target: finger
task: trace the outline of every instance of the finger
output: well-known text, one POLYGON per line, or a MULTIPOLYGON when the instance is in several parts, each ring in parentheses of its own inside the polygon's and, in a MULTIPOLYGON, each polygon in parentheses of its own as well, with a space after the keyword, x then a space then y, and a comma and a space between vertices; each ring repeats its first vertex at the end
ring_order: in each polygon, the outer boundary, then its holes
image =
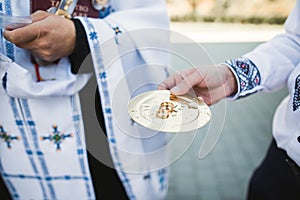
POLYGON ((34 22, 33 24, 26 26, 22 28, 11 30, 5 30, 4 33, 4 37, 9 41, 17 45, 19 45, 23 43, 27 43, 34 40, 39 38, 41 33, 35 24, 34 22))
POLYGON ((21 28, 28 25, 38 21, 40 21, 44 19, 50 15, 50 13, 40 10, 38 11, 37 11, 30 16, 31 20, 31 23, 21 24, 10 24, 5 27, 5 29, 12 31, 12 30, 16 29, 21 28))
POLYGON ((162 90, 165 89, 170 89, 172 88, 179 82, 183 79, 182 75, 178 74, 174 74, 176 75, 173 75, 169 77, 159 84, 158 89, 162 90))
POLYGON ((190 87, 190 85, 184 80, 182 81, 178 84, 172 88, 171 87, 171 92, 175 95, 183 95, 189 92, 192 87, 190 87))
POLYGON ((162 90, 165 89, 170 89, 174 87, 175 85, 181 81, 186 77, 193 73, 196 70, 193 68, 189 68, 191 69, 184 70, 169 77, 159 84, 158 89, 162 90))
POLYGON ((45 11, 39 10, 37 11, 32 14, 31 14, 30 18, 31 17, 33 23, 39 21, 43 20, 44 19, 50 15, 51 15, 51 14, 45 11))
POLYGON ((174 93, 176 95, 182 95, 186 94, 195 86, 201 84, 202 80, 203 82, 203 77, 201 75, 198 71, 194 71, 193 73, 186 77, 172 88, 171 89, 172 93, 174 93))
POLYGON ((202 96, 198 96, 200 97, 197 97, 200 101, 204 101, 204 98, 202 96))
POLYGON ((29 25, 21 28, 15 29, 9 29, 9 26, 4 32, 4 37, 9 41, 17 45, 21 45, 23 43, 29 42, 39 38, 41 36, 41 32, 38 27, 38 26, 35 22, 41 21, 50 15, 52 15, 50 13, 43 11, 37 11, 30 16, 32 19, 32 24, 29 25))
POLYGON ((169 89, 168 86, 163 83, 160 83, 157 88, 159 90, 165 90, 169 89))

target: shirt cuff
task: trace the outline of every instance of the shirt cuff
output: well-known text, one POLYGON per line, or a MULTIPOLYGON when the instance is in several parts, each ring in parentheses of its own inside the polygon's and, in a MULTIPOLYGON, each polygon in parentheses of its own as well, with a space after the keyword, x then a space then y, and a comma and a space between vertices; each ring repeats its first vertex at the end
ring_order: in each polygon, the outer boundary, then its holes
POLYGON ((233 100, 245 97, 258 91, 262 90, 264 88, 260 85, 261 83, 261 76, 259 71, 255 64, 249 59, 247 58, 241 57, 243 58, 239 58, 231 60, 227 60, 224 64, 226 64, 231 70, 235 76, 236 77, 238 89, 236 94, 231 97, 233 100))

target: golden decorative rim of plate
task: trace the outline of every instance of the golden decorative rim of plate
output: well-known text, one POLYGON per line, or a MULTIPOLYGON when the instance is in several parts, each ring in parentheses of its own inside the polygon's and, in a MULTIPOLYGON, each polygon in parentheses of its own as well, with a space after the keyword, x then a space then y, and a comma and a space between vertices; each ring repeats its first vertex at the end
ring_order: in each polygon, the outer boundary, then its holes
POLYGON ((132 119, 139 124, 150 129, 163 132, 187 132, 195 130, 200 128, 207 124, 211 118, 211 112, 209 107, 202 101, 197 98, 193 98, 189 96, 176 96, 171 94, 169 90, 156 90, 143 93, 135 97, 129 102, 128 107, 128 112, 132 119))

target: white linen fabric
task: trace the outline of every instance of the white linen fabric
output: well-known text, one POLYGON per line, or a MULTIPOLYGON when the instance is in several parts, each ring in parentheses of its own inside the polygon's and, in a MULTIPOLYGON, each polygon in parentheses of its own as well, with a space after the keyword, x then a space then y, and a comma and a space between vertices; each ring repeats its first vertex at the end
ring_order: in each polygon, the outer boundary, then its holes
MULTIPOLYGON (((90 74, 81 74, 75 75, 71 73, 70 64, 67 58, 62 58, 58 64, 40 68, 41 74, 45 81, 35 82, 35 71, 28 52, 2 39, 2 51, 0 57, 0 73, 1 79, 0 100, 0 171, 13 199, 95 199, 94 191, 88 164, 85 146, 84 127, 78 94, 88 80, 90 74)), ((157 84, 167 76, 168 55, 161 50, 167 48, 168 37, 159 37, 160 33, 159 29, 166 29, 168 25, 168 18, 163 0, 152 1, 148 0, 143 1, 137 0, 120 1, 112 0, 109 9, 111 13, 99 14, 103 19, 79 18, 83 24, 88 38, 99 89, 109 145, 115 168, 123 184, 129 199, 162 199, 166 196, 168 175, 166 150, 164 148, 166 141, 165 134, 151 131, 132 123, 127 111, 127 102, 134 96, 142 92, 155 89, 157 84)), ((29 15, 29 0, 19 1, 1 0, 0 5, 0 11, 10 15, 29 15)))
POLYGON ((239 88, 238 92, 234 98, 242 97, 258 91, 273 91, 288 85, 289 94, 281 103, 277 109, 273 121, 273 135, 279 147, 287 151, 287 153, 300 167, 300 129, 299 125, 300 113, 300 33, 300 1, 297 0, 295 8, 292 11, 285 23, 285 28, 286 32, 259 46, 251 52, 245 54, 242 58, 226 62, 228 65, 236 75, 238 82, 239 88))

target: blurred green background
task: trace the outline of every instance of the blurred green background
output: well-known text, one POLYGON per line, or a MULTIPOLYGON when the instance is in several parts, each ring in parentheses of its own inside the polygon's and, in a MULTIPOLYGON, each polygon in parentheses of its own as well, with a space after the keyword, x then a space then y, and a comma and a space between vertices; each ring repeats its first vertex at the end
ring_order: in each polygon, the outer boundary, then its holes
POLYGON ((274 24, 282 24, 285 20, 289 12, 297 0, 289 0, 285 1, 279 0, 254 0, 250 1, 242 0, 166 0, 168 6, 168 10, 172 21, 193 21, 216 22, 231 22, 252 23, 259 24, 263 23, 274 24))

